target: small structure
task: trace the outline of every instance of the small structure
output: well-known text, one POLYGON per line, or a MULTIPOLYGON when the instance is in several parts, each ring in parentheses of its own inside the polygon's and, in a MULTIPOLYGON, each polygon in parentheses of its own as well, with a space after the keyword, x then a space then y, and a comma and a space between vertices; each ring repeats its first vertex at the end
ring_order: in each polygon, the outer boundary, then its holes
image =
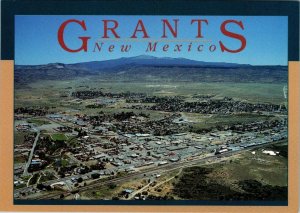
POLYGON ((263 150, 262 153, 273 156, 277 156, 275 155, 279 154, 279 152, 275 152, 270 150, 263 150))
POLYGON ((122 192, 125 194, 130 194, 134 191, 131 189, 124 189, 122 192))
POLYGON ((162 161, 158 163, 159 167, 161 165, 164 165, 168 163, 167 161, 162 161))

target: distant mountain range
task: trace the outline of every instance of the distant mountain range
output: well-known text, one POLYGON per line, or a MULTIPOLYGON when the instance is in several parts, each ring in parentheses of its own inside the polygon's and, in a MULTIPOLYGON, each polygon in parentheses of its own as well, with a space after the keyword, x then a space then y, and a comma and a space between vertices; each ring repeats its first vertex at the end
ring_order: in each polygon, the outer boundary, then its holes
POLYGON ((114 68, 121 66, 128 65, 136 66, 140 65, 161 66, 194 66, 225 67, 248 66, 250 65, 242 65, 231 63, 226 63, 218 62, 220 63, 212 62, 205 62, 192 60, 184 58, 177 58, 163 57, 159 58, 152 56, 143 55, 134 57, 126 58, 121 58, 112 60, 104 61, 94 61, 90 62, 78 63, 70 65, 67 65, 73 67, 73 66, 92 70, 98 70, 114 68))
POLYGON ((22 68, 23 69, 46 69, 50 67, 53 68, 71 68, 78 69, 95 70, 99 70, 115 68, 120 66, 129 65, 137 66, 139 65, 162 66, 194 66, 217 67, 239 67, 252 66, 248 64, 225 63, 223 62, 207 62, 199 61, 183 58, 159 57, 150 56, 146 55, 141 55, 134 57, 122 57, 122 58, 103 61, 94 61, 77 63, 71 64, 53 63, 42 65, 16 65, 16 69, 22 68))
POLYGON ((247 64, 243 64, 216 62, 205 62, 192 60, 184 58, 155 57, 153 56, 142 55, 134 57, 114 59, 105 61, 95 61, 70 64, 57 63, 53 63, 42 65, 15 65, 15 82, 23 84, 34 81, 39 80, 49 80, 70 79, 75 77, 79 77, 91 75, 99 75, 103 78, 108 80, 141 81, 157 81, 161 80, 174 81, 192 81, 217 82, 215 81, 226 82, 287 82, 287 66, 255 66, 247 64))

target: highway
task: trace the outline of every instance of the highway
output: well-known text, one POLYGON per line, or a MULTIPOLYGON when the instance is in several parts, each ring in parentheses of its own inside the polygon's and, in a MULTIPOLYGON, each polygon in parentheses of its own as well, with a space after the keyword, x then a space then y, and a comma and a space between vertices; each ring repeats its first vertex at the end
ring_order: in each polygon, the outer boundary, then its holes
POLYGON ((23 175, 26 176, 28 175, 28 169, 31 163, 35 148, 37 144, 38 139, 39 139, 40 132, 37 128, 37 134, 34 141, 29 157, 24 169, 23 175))

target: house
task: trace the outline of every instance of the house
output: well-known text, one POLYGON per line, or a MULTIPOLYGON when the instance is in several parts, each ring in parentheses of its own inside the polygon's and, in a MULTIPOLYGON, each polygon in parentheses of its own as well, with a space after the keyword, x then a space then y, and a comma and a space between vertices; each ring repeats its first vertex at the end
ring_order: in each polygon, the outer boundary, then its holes
POLYGON ((172 158, 168 159, 172 162, 176 162, 179 161, 179 158, 177 157, 178 158, 174 157, 176 158, 172 158))
POLYGON ((162 165, 168 164, 168 162, 166 161, 162 161, 158 163, 159 166, 162 165))

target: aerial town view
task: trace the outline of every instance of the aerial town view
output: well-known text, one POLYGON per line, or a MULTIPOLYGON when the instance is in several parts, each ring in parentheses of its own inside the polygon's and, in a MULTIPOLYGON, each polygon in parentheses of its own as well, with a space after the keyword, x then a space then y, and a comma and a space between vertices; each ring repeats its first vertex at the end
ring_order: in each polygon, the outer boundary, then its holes
MULTIPOLYGON (((226 199, 283 199, 287 192, 287 89, 286 85, 287 67, 262 67, 248 66, 241 68, 215 67, 157 66, 138 66, 112 69, 110 73, 102 72, 72 79, 73 73, 86 72, 84 68, 74 68, 79 65, 50 64, 38 66, 15 66, 15 142, 14 146, 15 178, 15 199, 226 199), (196 76, 188 82, 188 75, 195 75, 196 69, 205 69, 205 74, 215 73, 216 77, 221 75, 219 71, 228 73, 224 78, 235 78, 237 83, 217 82, 210 82, 209 77, 198 76, 208 82, 198 82, 196 76), (267 80, 271 83, 255 83, 241 75, 236 75, 236 69, 256 73, 257 82, 267 80), (65 70, 59 80, 44 80, 60 70, 65 70), (159 83, 156 74, 158 69, 161 74, 159 83), (180 72, 182 81, 174 79, 180 72), (35 81, 31 80, 31 72, 35 73, 35 81), (177 74, 173 76, 165 74, 173 71, 177 74), (264 76, 272 69, 273 75, 264 76), (141 75, 147 74, 147 79, 143 80, 141 75)), ((127 60, 141 61, 145 60, 160 61, 172 60, 141 56, 127 60)))
POLYGON ((163 57, 144 54, 104 60, 73 63, 51 63, 27 64, 20 62, 15 64, 14 135, 14 200, 118 200, 178 200, 227 201, 286 201, 288 181, 288 99, 288 69, 286 65, 209 62, 181 57, 163 57))

